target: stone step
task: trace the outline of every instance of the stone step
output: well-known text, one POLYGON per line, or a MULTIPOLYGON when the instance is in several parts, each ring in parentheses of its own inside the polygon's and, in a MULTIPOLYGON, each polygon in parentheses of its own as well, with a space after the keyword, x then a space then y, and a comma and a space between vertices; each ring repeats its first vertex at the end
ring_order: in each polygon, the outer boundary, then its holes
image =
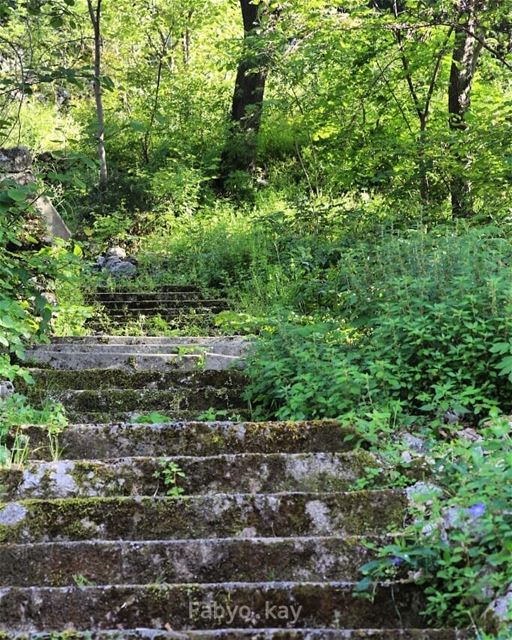
POLYGON ((233 538, 221 539, 129 542, 121 541, 104 541, 49 543, 26 545, 0 545, 0 588, 37 586, 46 587, 117 584, 181 583, 186 582, 204 583, 219 582, 358 580, 360 566, 374 556, 364 545, 361 538, 312 537, 298 538, 257 538, 247 539, 233 538))
POLYGON ((398 583, 377 586, 373 602, 353 596, 353 582, 299 583, 289 582, 257 583, 189 584, 177 585, 155 584, 144 586, 103 586, 44 588, 8 588, 0 591, 0 630, 32 631, 61 628, 63 619, 75 629, 86 630, 145 627, 177 630, 190 628, 205 629, 232 627, 238 628, 277 627, 391 628, 421 626, 419 611, 423 603, 422 598, 414 585, 398 583))
POLYGON ((115 289, 107 286, 98 286, 93 294, 94 295, 150 295, 164 293, 173 293, 178 292, 195 293, 200 294, 201 292, 200 288, 194 285, 182 284, 169 284, 161 285, 154 289, 146 289, 143 291, 133 289, 128 286, 123 287, 122 283, 118 283, 115 289))
POLYGON ((178 632, 153 629, 140 629, 106 630, 93 632, 87 631, 83 632, 68 630, 61 633, 57 632, 51 633, 12 634, 0 632, 0 640, 467 640, 475 635, 448 629, 338 629, 317 628, 295 629, 223 629, 199 631, 184 631, 178 632))
MULTIPOLYGON (((190 410, 171 411, 162 407, 154 406, 151 411, 165 416, 164 422, 208 420, 228 420, 233 421, 250 420, 251 416, 251 412, 246 408, 242 407, 234 407, 230 410, 218 409, 214 409, 206 411, 190 410)), ((92 424, 125 423, 138 424, 151 422, 148 411, 134 411, 130 412, 116 411, 111 410, 102 412, 96 411, 81 412, 67 409, 66 414, 68 421, 72 424, 92 424)))
POLYGON ((93 389, 93 390, 116 389, 125 389, 129 390, 148 389, 164 391, 174 387, 192 393, 203 387, 216 387, 219 391, 228 389, 233 392, 237 389, 241 393, 247 381, 246 375, 237 370, 184 372, 176 371, 165 372, 153 371, 132 371, 109 369, 86 369, 79 371, 60 369, 45 369, 31 368, 30 373, 36 385, 28 385, 18 381, 16 389, 30 397, 37 398, 44 392, 93 389))
POLYGON ((119 308, 111 308, 107 305, 102 307, 102 312, 112 317, 119 317, 123 318, 128 317, 137 317, 141 315, 160 315, 164 317, 174 318, 175 317, 217 313, 226 309, 225 303, 220 305, 214 304, 204 304, 201 302, 200 304, 188 307, 183 307, 179 305, 158 305, 150 304, 143 307, 135 308, 131 308, 128 304, 119 308))
POLYGON ((56 369, 74 370, 95 369, 114 369, 124 371, 179 371, 210 370, 217 371, 224 370, 234 367, 241 367, 243 363, 239 357, 208 352, 201 354, 162 354, 158 353, 146 354, 142 349, 140 353, 111 351, 83 351, 71 350, 55 351, 50 348, 39 347, 26 351, 26 364, 35 366, 46 365, 56 369))
POLYGON ((173 301, 188 300, 199 300, 204 299, 198 291, 188 291, 180 289, 175 291, 134 292, 124 291, 116 292, 102 291, 98 291, 92 294, 86 295, 87 302, 119 301, 136 302, 146 300, 169 300, 173 301))
MULTIPOLYGON (((356 433, 349 427, 342 427, 338 421, 320 421, 290 422, 173 422, 165 424, 147 425, 123 423, 70 425, 60 434, 59 443, 64 458, 75 459, 130 457, 154 457, 183 455, 206 456, 233 453, 279 453, 336 452, 351 451, 354 447, 356 433)), ((32 451, 37 459, 52 459, 48 446, 47 430, 33 425, 22 430, 30 438, 32 451)))
MULTIPOLYGON (((98 335, 94 336, 66 337, 56 337, 52 338, 52 345, 84 345, 97 344, 102 345, 106 344, 117 345, 178 345, 182 346, 197 345, 209 345, 216 344, 245 343, 248 339, 240 336, 188 336, 184 337, 176 336, 127 336, 98 335)), ((210 351, 215 350, 211 347, 210 351)))
POLYGON ((142 313, 146 310, 159 309, 166 309, 189 310, 206 308, 214 310, 225 310, 228 306, 227 300, 215 299, 196 299, 180 298, 176 299, 155 297, 141 298, 132 299, 123 297, 118 297, 114 299, 102 298, 96 300, 105 310, 112 311, 120 310, 118 311, 138 312, 142 313))
POLYGON ((406 499, 404 492, 391 490, 329 493, 220 494, 174 498, 160 497, 135 497, 46 500, 31 500, 8 503, 0 507, 0 543, 15 543, 101 539, 148 540, 188 538, 324 536, 383 534, 393 527, 401 526, 405 511, 406 499))
POLYGON ((233 341, 235 340, 225 341, 221 339, 207 343, 181 343, 177 342, 157 343, 148 342, 130 343, 90 343, 86 342, 72 343, 59 343, 48 345, 43 345, 29 350, 29 353, 37 355, 38 351, 60 353, 116 353, 140 355, 157 354, 200 355, 206 353, 212 353, 223 355, 241 356, 247 352, 250 346, 249 342, 245 340, 233 341))
POLYGON ((92 389, 48 392, 47 397, 62 403, 67 410, 78 412, 86 412, 90 411, 101 412, 150 412, 156 407, 165 414, 166 411, 177 413, 184 411, 192 411, 201 412, 210 408, 231 410, 237 407, 243 406, 240 389, 218 388, 211 386, 205 386, 190 390, 177 387, 165 391, 148 389, 105 389, 96 391, 92 389))
POLYGON ((365 469, 379 468, 377 460, 369 453, 361 450, 347 453, 263 454, 227 454, 209 457, 123 458, 111 460, 62 460, 55 462, 30 462, 20 468, 0 469, 0 501, 86 497, 144 496, 165 495, 169 488, 163 481, 163 472, 171 464, 177 465, 185 475, 177 479, 177 486, 184 490, 184 495, 214 493, 257 493, 291 491, 347 491, 353 488, 355 482, 365 476, 365 469))

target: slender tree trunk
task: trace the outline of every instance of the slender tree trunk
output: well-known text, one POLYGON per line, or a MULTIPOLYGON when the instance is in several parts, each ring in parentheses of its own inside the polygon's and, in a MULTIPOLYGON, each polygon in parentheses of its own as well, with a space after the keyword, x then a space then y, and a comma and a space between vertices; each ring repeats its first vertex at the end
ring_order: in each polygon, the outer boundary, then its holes
MULTIPOLYGON (((466 116, 471 104, 471 91, 477 64, 483 46, 475 36, 479 30, 478 17, 477 13, 481 3, 477 0, 459 0, 459 21, 455 29, 455 39, 450 76, 448 95, 449 125, 453 132, 461 134, 467 129, 466 116)), ((452 214, 454 218, 467 217, 471 216, 473 212, 473 206, 471 182, 468 175, 470 161, 467 155, 461 151, 461 141, 462 135, 459 134, 454 158, 456 166, 452 173, 450 188, 451 192, 452 214)))
POLYGON ((98 126, 96 135, 98 147, 98 153, 100 168, 100 184, 103 185, 108 182, 108 171, 105 144, 105 135, 104 112, 101 81, 102 48, 101 35, 101 16, 102 0, 96 0, 96 5, 95 7, 92 0, 87 0, 88 9, 94 34, 94 75, 93 84, 96 106, 97 122, 98 126))
POLYGON ((232 171, 251 171, 255 168, 257 136, 260 130, 265 89, 268 72, 268 55, 264 52, 262 46, 260 51, 253 49, 263 44, 256 41, 262 36, 258 36, 258 31, 261 27, 260 14, 260 4, 254 4, 252 0, 240 0, 244 31, 244 42, 243 53, 238 66, 232 103, 231 114, 231 132, 221 159, 221 176, 220 181, 222 185, 232 171))

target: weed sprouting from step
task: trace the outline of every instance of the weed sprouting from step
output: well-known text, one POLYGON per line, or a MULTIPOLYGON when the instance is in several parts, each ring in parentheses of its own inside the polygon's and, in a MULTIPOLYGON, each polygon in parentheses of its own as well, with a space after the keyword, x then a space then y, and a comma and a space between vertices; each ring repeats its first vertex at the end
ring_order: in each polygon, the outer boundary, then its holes
POLYGON ((184 479, 186 476, 183 470, 176 462, 162 459, 160 461, 161 468, 153 473, 153 477, 160 481, 161 480, 165 487, 165 494, 169 497, 173 497, 177 498, 183 496, 185 490, 177 484, 180 478, 184 479))
POLYGON ((57 460, 60 456, 61 452, 59 445, 59 436, 69 423, 63 405, 49 399, 45 400, 40 408, 33 407, 24 395, 14 394, 0 402, 0 467, 21 466, 25 464, 32 452, 29 436, 24 431, 27 426, 38 426, 45 427, 47 432, 49 449, 53 460, 57 460))
POLYGON ((172 421, 170 417, 159 412, 155 411, 145 414, 141 415, 134 419, 134 423, 139 424, 163 424, 168 423, 172 421))
POLYGON ((198 420, 203 421, 209 422, 222 421, 232 421, 234 422, 243 421, 243 416, 237 413, 227 410, 219 410, 211 407, 198 415, 198 420))

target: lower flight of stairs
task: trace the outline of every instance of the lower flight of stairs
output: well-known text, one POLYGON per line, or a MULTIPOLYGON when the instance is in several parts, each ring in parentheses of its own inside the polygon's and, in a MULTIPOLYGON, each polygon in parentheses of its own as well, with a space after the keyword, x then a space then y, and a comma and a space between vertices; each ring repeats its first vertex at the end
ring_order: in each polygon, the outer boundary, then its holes
POLYGON ((453 640, 463 636, 452 630, 422 629, 422 592, 412 582, 398 581, 379 585, 373 601, 356 597, 353 592, 360 565, 373 557, 364 542, 383 540, 388 532, 399 530, 406 514, 406 497, 402 491, 386 489, 356 491, 354 485, 368 467, 379 466, 375 458, 346 439, 351 432, 334 421, 261 423, 246 421, 241 362, 248 345, 240 339, 93 338, 62 339, 29 352, 36 384, 29 392, 35 403, 49 396, 63 401, 74 421, 59 437, 58 449, 42 427, 23 428, 31 443, 31 458, 24 467, 0 471, 0 640, 26 638, 53 640, 94 639, 329 640, 453 640), (139 421, 146 410, 170 415, 164 423, 139 421), (222 421, 197 419, 203 411, 224 412, 222 421), (235 420, 224 419, 230 412, 238 415, 235 420))

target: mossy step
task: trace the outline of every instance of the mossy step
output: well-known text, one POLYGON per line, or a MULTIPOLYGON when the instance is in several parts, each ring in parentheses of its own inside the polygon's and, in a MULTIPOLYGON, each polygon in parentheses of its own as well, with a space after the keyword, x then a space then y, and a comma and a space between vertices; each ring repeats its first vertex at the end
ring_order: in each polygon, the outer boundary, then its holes
POLYGON ((86 412, 90 411, 101 412, 150 412, 157 407, 163 412, 168 411, 176 412, 187 411, 205 411, 209 409, 225 410, 229 411, 244 405, 241 390, 211 386, 203 386, 192 389, 186 389, 177 387, 166 390, 140 389, 112 389, 95 390, 91 389, 49 392, 46 396, 62 403, 66 409, 77 412, 86 412))
POLYGON ((152 289, 146 289, 143 291, 139 291, 126 287, 118 286, 114 289, 110 287, 106 287, 98 286, 93 294, 94 295, 123 295, 127 294, 132 295, 144 295, 160 293, 164 293, 185 292, 189 293, 193 292, 200 293, 200 289, 197 285, 181 284, 167 284, 165 285, 161 285, 152 289))
POLYGON ((182 498, 144 497, 96 498, 49 500, 30 500, 8 503, 0 507, 0 543, 17 543, 68 540, 112 539, 143 540, 218 537, 264 537, 315 536, 381 534, 402 524, 406 506, 406 496, 402 491, 384 490, 330 493, 220 494, 182 498))
MULTIPOLYGON (((338 421, 323 421, 283 422, 175 422, 147 425, 123 423, 115 424, 94 424, 72 425, 66 428, 60 436, 59 443, 63 456, 68 459, 98 459, 135 456, 152 457, 183 455, 204 456, 234 453, 271 453, 340 452, 352 450, 357 442, 356 434, 351 427, 341 426, 338 421)), ((24 433, 30 437, 32 455, 40 459, 52 459, 46 429, 34 426, 23 429, 24 433)))
MULTIPOLYGON (((71 424, 94 424, 121 423, 133 423, 148 422, 149 417, 148 411, 134 411, 130 412, 116 411, 106 411, 100 412, 90 411, 86 412, 69 410, 68 408, 66 415, 71 424)), ((151 413, 157 413, 163 415, 169 421, 195 421, 204 419, 206 413, 210 414, 210 412, 195 410, 189 410, 171 411, 162 407, 154 406, 151 413)), ((218 419, 229 420, 247 420, 251 418, 251 413, 246 407, 233 407, 230 411, 220 410, 213 410, 212 415, 218 419)))
POLYGON ((0 633, 0 640, 466 640, 475 636, 473 635, 448 629, 328 629, 324 628, 292 629, 224 629, 200 631, 185 631, 177 632, 153 629, 139 629, 132 630, 107 630, 96 632, 67 631, 50 633, 39 633, 16 635, 0 633))
POLYGON ((101 334, 103 335, 94 335, 72 337, 58 336, 52 338, 51 345, 75 345, 106 344, 143 345, 149 344, 158 345, 209 345, 220 343, 224 344, 235 343, 239 344, 247 342, 248 338, 241 336, 145 336, 124 336, 101 334))
POLYGON ((123 297, 118 297, 114 299, 104 298, 100 298, 96 300, 105 310, 113 310, 132 311, 150 309, 183 309, 185 310, 203 308, 218 309, 222 310, 227 308, 228 304, 226 300, 216 299, 192 299, 184 298, 178 299, 154 297, 132 299, 123 297))
POLYGON ((199 300, 204 297, 197 291, 188 291, 181 289, 180 290, 164 292, 163 291, 133 292, 122 291, 118 292, 99 291, 85 295, 87 302, 94 301, 119 301, 136 302, 142 300, 175 300, 190 299, 199 300))
POLYGON ((148 316, 160 315, 164 318, 174 318, 182 316, 195 315, 214 314, 227 309, 226 303, 219 304, 215 303, 202 302, 195 305, 172 306, 153 304, 137 307, 127 306, 112 307, 109 305, 102 305, 101 311, 105 314, 112 318, 135 318, 141 315, 148 316))
POLYGON ((281 580, 288 581, 358 580, 360 566, 371 559, 373 554, 365 547, 361 538, 312 537, 308 538, 286 538, 220 539, 134 542, 116 541, 108 542, 102 541, 34 544, 30 545, 0 545, 0 587, 51 587, 112 584, 180 583, 193 581, 197 583, 281 580))
POLYGON ((343 491, 352 489, 355 482, 363 477, 367 468, 379 469, 378 463, 372 455, 363 451, 344 453, 266 454, 226 454, 212 457, 126 458, 111 460, 66 460, 45 463, 37 462, 29 463, 22 468, 0 469, 0 500, 7 501, 37 498, 46 499, 101 496, 106 497, 142 495, 165 495, 169 488, 163 481, 163 472, 171 464, 179 466, 185 477, 178 477, 177 484, 186 495, 220 492, 253 493, 292 491, 343 491))
POLYGON ((139 626, 161 629, 167 627, 176 630, 191 628, 201 629, 224 628, 228 626, 247 628, 262 627, 319 627, 352 628, 359 627, 388 628, 421 626, 419 611, 423 603, 420 593, 414 585, 398 583, 377 587, 373 602, 353 596, 353 583, 277 583, 240 583, 127 586, 43 588, 13 588, 0 591, 0 631, 32 631, 62 628, 64 622, 78 630, 91 630, 116 627, 133 628, 139 626))
POLYGON ((132 371, 109 369, 87 369, 79 371, 44 369, 31 368, 30 372, 35 384, 27 385, 19 381, 16 386, 17 390, 31 397, 41 397, 42 392, 77 390, 91 389, 96 390, 115 388, 120 389, 150 389, 163 391, 172 388, 184 389, 191 392, 204 387, 214 387, 231 391, 242 390, 247 383, 247 379, 243 372, 235 370, 182 372, 178 371, 163 372, 157 371, 132 371))
POLYGON ((60 351, 56 351, 48 347, 38 347, 26 352, 26 361, 28 365, 37 366, 44 365, 56 369, 73 370, 96 369, 112 369, 124 371, 181 371, 185 372, 197 370, 203 371, 208 370, 218 371, 242 366, 242 360, 237 356, 226 355, 213 353, 189 354, 145 353, 142 348, 138 354, 130 351, 92 351, 88 350, 78 351, 74 349, 60 351))
POLYGON ((232 341, 225 341, 220 339, 206 343, 169 342, 163 343, 144 342, 124 343, 96 343, 92 342, 60 343, 42 345, 28 351, 30 355, 37 355, 38 351, 58 353, 62 352, 69 353, 77 352, 84 353, 95 353, 99 352, 131 354, 155 354, 200 355, 206 353, 215 353, 221 355, 228 355, 239 356, 245 354, 250 344, 248 340, 232 341))

